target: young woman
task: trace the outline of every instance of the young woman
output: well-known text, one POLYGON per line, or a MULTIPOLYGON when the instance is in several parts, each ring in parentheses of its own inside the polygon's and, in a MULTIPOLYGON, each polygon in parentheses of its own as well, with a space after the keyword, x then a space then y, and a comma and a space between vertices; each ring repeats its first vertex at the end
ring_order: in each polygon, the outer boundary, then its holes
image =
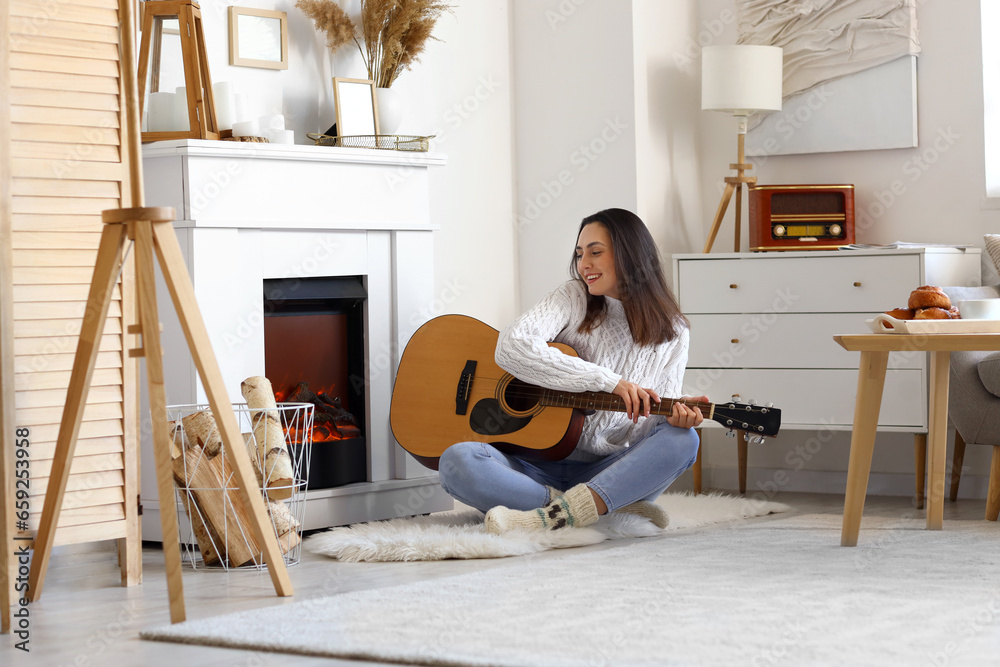
POLYGON ((688 353, 689 328, 664 280, 657 247, 644 223, 633 212, 610 208, 582 220, 570 271, 574 278, 554 290, 500 333, 495 358, 499 366, 523 381, 556 390, 613 392, 623 399, 627 412, 598 412, 587 417, 576 449, 564 460, 552 462, 530 460, 502 453, 488 444, 464 441, 447 448, 438 465, 442 487, 455 499, 486 512, 486 530, 499 534, 514 528, 543 530, 588 525, 609 511, 623 511, 644 516, 663 528, 669 520, 662 508, 653 502, 697 458, 698 436, 692 429, 702 422, 701 412, 677 402, 668 417, 650 416, 650 405, 666 397, 679 397, 688 353), (551 340, 571 345, 580 356, 575 358, 547 345, 551 340))

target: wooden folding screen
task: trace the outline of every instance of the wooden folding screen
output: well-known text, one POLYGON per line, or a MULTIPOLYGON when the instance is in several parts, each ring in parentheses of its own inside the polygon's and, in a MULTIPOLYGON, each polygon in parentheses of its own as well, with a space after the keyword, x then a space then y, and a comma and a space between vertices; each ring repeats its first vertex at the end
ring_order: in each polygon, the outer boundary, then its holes
MULTIPOLYGON (((101 210, 129 206, 122 85, 119 64, 118 0, 62 0, 56 4, 25 0, 0 0, 0 18, 7 26, 9 105, 8 127, 0 131, 9 134, 10 150, 0 152, 0 177, 9 179, 9 210, 0 203, 0 238, 10 238, 12 265, 9 276, 0 275, 0 281, 11 281, 12 301, 4 299, 0 306, 12 322, 12 332, 2 332, 13 340, 13 383, 16 426, 30 429, 31 509, 29 535, 37 529, 102 226, 101 210)), ((134 321, 131 270, 125 272, 116 293, 101 346, 55 539, 56 545, 118 539, 123 584, 137 583, 141 576, 141 549, 138 520, 138 426, 137 365, 127 352, 131 337, 123 333, 124 323, 134 321)), ((3 388, 10 386, 6 367, 3 388)))

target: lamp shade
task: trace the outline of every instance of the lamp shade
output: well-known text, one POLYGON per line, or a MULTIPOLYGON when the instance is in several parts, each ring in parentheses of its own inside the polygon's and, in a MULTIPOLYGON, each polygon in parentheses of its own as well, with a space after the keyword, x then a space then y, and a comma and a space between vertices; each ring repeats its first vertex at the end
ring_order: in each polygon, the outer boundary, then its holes
POLYGON ((782 48, 773 46, 753 45, 705 46, 702 51, 702 109, 722 111, 738 115, 748 115, 755 111, 776 111, 781 109, 782 97, 782 48))

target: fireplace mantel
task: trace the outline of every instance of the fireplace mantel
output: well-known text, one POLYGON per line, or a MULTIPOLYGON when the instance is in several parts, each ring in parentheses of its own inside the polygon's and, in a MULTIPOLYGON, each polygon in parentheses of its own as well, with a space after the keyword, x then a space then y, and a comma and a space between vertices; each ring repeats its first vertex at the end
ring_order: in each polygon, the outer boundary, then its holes
MULTIPOLYGON (((173 206, 178 214, 175 227, 222 375, 233 403, 241 403, 240 382, 247 377, 264 374, 263 283, 265 279, 363 275, 368 294, 365 311, 367 414, 370 481, 307 493, 305 530, 451 509, 453 503, 437 482, 437 474, 420 466, 397 445, 389 428, 388 411, 398 358, 412 332, 431 316, 434 302, 433 223, 430 210, 429 168, 447 163, 443 154, 190 140, 149 143, 142 148, 146 206, 173 206)), ((170 404, 201 404, 207 401, 164 286, 159 284, 160 316, 163 321, 167 399, 170 404)), ((143 430, 143 540, 161 539, 149 434, 143 430)))

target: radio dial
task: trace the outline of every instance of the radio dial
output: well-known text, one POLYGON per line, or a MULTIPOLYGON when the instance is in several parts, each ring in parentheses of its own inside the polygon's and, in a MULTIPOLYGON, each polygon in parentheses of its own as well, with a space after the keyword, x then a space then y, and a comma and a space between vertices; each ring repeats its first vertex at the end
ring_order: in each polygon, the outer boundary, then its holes
POLYGON ((832 236, 840 236, 842 231, 841 225, 836 224, 832 224, 829 229, 829 234, 832 236))
POLYGON ((775 236, 784 236, 786 231, 785 227, 782 225, 776 225, 773 229, 775 236))

